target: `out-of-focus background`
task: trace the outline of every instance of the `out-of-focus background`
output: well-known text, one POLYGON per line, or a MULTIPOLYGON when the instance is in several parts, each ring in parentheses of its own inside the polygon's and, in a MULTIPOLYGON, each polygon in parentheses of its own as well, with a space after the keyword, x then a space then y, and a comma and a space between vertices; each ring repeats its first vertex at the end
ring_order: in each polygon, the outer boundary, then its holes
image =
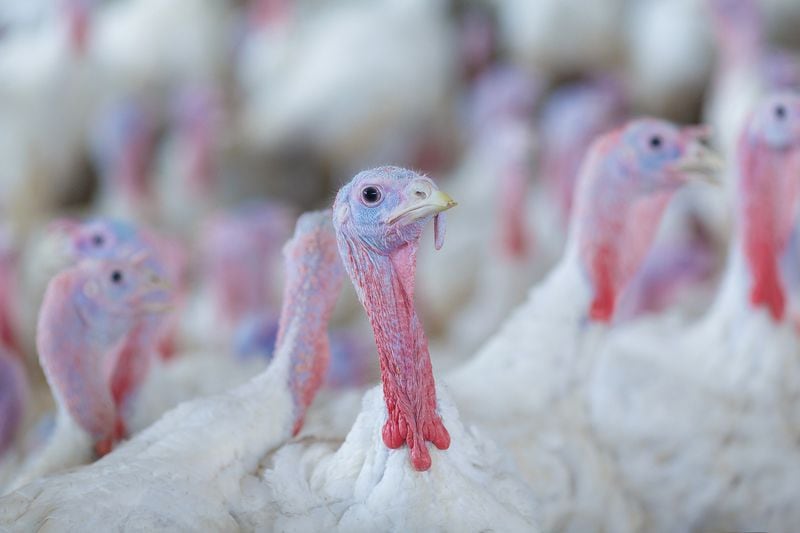
MULTIPOLYGON (((141 217, 170 229, 181 229, 182 215, 200 204, 232 205, 258 194, 287 199, 302 208, 325 205, 337 185, 358 170, 379 163, 405 164, 444 180, 469 151, 481 121, 499 110, 469 105, 483 73, 502 64, 529 77, 530 121, 539 115, 549 95, 563 85, 592 75, 613 78, 629 112, 654 114, 682 121, 698 121, 723 54, 714 42, 742 37, 747 30, 736 27, 736 5, 749 2, 692 0, 513 0, 499 1, 391 0, 322 2, 311 0, 29 0, 0 2, 1 212, 22 235, 47 212, 104 202, 115 215, 141 217)), ((800 44, 800 3, 792 0, 758 1, 768 44, 792 50, 800 44)))
MULTIPOLYGON (((683 123, 707 122, 717 134, 709 141, 728 154, 743 115, 760 92, 800 85, 800 2, 794 0, 512 0, 501 1, 411 0, 2 0, 0 9, 0 217, 5 247, 18 258, 22 308, 13 320, 32 354, 37 299, 52 271, 39 272, 44 253, 39 239, 60 216, 110 216, 156 230, 203 258, 207 275, 228 276, 268 238, 275 244, 258 257, 274 257, 291 229, 291 218, 303 210, 330 206, 336 189, 358 171, 382 163, 409 167, 429 174, 461 204, 449 214, 449 239, 439 259, 421 251, 419 302, 433 340, 443 339, 439 358, 476 347, 559 257, 567 232, 574 182, 584 150, 595 136, 637 115, 650 114, 683 123), (256 223, 245 215, 225 225, 219 219, 264 200, 292 214, 256 223), (269 237, 245 237, 260 224, 275 233, 269 237)), ((691 257, 665 287, 634 294, 621 308, 621 318, 667 307, 679 298, 681 282, 688 278, 687 309, 701 293, 695 280, 716 280, 728 233, 726 207, 694 190, 666 225, 683 225, 669 257, 691 257), (680 255, 674 246, 697 246, 703 253, 680 255)), ((257 262, 252 271, 280 274, 257 262)))

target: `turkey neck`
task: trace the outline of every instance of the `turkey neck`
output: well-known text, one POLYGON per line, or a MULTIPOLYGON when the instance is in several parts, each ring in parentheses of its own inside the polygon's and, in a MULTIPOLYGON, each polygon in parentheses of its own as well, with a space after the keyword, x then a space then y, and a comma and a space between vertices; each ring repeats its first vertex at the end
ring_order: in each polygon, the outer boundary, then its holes
POLYGON ((797 168, 792 162, 770 153, 763 153, 765 148, 748 145, 746 136, 739 144, 738 210, 739 216, 736 233, 738 242, 729 259, 729 272, 722 293, 732 293, 746 286, 749 304, 755 308, 764 307, 774 320, 780 322, 785 316, 786 296, 780 272, 779 259, 786 247, 794 225, 800 188, 800 180, 788 169, 797 168))
POLYGON ((654 239, 663 213, 674 192, 670 190, 655 190, 648 193, 632 193, 624 189, 626 181, 635 181, 636 177, 628 176, 636 172, 615 159, 605 160, 594 153, 585 163, 579 183, 564 263, 574 261, 578 262, 591 286, 592 296, 588 311, 589 319, 606 324, 613 319, 619 295, 640 267, 654 239), (602 177, 606 172, 612 175, 602 177))
POLYGON ((329 349, 328 324, 344 279, 331 232, 322 235, 312 234, 299 237, 287 252, 286 282, 276 344, 276 362, 278 368, 288 367, 288 381, 295 407, 294 435, 301 429, 306 411, 313 400, 326 375, 330 356, 329 349), (329 238, 330 242, 320 242, 321 238, 329 238))
POLYGON ((354 283, 359 299, 366 311, 373 330, 379 355, 383 389, 388 418, 382 430, 382 437, 386 446, 393 449, 407 443, 411 450, 411 462, 416 470, 428 470, 432 461, 425 441, 430 441, 440 449, 449 448, 449 435, 436 411, 436 393, 426 336, 414 308, 414 281, 417 243, 404 244, 389 255, 383 255, 351 241, 340 241, 347 269, 354 283))

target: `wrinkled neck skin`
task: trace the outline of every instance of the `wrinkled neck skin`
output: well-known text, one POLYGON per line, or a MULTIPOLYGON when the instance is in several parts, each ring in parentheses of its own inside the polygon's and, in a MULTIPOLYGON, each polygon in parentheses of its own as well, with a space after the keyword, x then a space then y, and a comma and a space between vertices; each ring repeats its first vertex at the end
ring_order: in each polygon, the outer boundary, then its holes
MULTIPOLYGON (((298 252, 295 257, 287 257, 287 276, 276 344, 276 360, 273 364, 288 360, 288 384, 294 401, 295 411, 293 434, 297 434, 302 426, 307 409, 323 382, 328 368, 330 356, 328 325, 343 279, 340 262, 336 254, 336 247, 331 243, 322 253, 304 254, 298 252)), ((311 249, 320 248, 313 235, 300 237, 300 248, 311 249)))
MULTIPOLYGON (((800 180, 790 170, 799 166, 783 157, 760 153, 764 148, 759 146, 747 147, 743 143, 748 142, 744 136, 739 151, 739 198, 738 202, 739 222, 737 226, 738 252, 731 261, 742 261, 747 275, 743 285, 747 287, 748 302, 755 308, 765 308, 776 322, 783 321, 787 297, 780 270, 780 256, 786 248, 794 225, 800 193, 800 180)), ((727 283, 732 285, 736 281, 732 276, 727 283)))
POLYGON ((620 294, 642 263, 656 234, 664 211, 673 194, 672 190, 654 190, 646 194, 630 191, 630 183, 637 179, 623 162, 613 157, 601 162, 593 155, 584 165, 578 188, 566 256, 567 260, 577 260, 590 283, 593 295, 587 311, 589 320, 606 324, 612 321, 620 294), (597 169, 587 173, 587 169, 597 169))
POLYGON ((379 355, 384 396, 388 417, 382 431, 383 442, 392 450, 408 443, 413 467, 420 471, 430 469, 431 459, 426 442, 430 441, 439 449, 449 448, 450 438, 436 410, 436 393, 427 340, 414 308, 414 281, 417 246, 415 242, 402 245, 388 256, 367 248, 365 244, 350 240, 339 231, 339 248, 347 270, 353 282, 360 301, 365 309, 373 329, 379 355))

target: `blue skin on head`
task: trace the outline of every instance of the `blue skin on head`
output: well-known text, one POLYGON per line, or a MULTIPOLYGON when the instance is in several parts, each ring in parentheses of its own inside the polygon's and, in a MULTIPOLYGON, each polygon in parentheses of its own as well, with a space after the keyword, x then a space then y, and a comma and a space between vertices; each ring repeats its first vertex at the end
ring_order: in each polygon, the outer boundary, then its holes
POLYGON ((75 248, 82 258, 107 259, 112 258, 120 258, 120 247, 124 245, 131 245, 138 249, 144 246, 140 240, 136 228, 131 224, 113 219, 100 218, 87 221, 81 224, 80 228, 75 240, 75 248))
POLYGON ((670 165, 680 158, 683 150, 681 145, 680 132, 676 127, 663 121, 651 119, 646 119, 634 123, 625 130, 623 140, 626 146, 634 150, 638 164, 638 171, 645 177, 653 173, 659 173, 664 171, 666 165, 670 165))
POLYGON ((337 196, 334 218, 340 224, 348 217, 350 221, 348 225, 357 231, 347 233, 358 238, 375 252, 386 255, 405 244, 416 240, 432 217, 424 217, 416 221, 388 227, 385 221, 390 213, 396 209, 404 199, 404 194, 386 194, 392 191, 403 191, 414 179, 426 179, 411 171, 395 167, 382 167, 360 173, 341 189, 337 196), (379 189, 380 199, 371 205, 367 203, 363 195, 368 186, 379 189))
POLYGON ((149 253, 143 264, 162 277, 166 278, 166 271, 155 251, 143 238, 139 230, 131 223, 109 218, 95 218, 79 224, 76 229, 72 231, 71 240, 72 252, 77 255, 77 260, 88 259, 105 259, 126 260, 139 251, 145 250, 149 253))

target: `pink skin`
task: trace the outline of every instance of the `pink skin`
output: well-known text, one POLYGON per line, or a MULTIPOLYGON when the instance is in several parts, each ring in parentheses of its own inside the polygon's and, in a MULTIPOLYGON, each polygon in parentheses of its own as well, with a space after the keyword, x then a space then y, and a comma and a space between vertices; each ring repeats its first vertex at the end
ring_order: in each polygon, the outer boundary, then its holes
POLYGON ((626 99, 621 85, 611 78, 597 78, 561 87, 550 96, 545 104, 539 124, 542 160, 541 173, 556 197, 561 208, 565 225, 569 220, 574 194, 575 184, 583 157, 593 140, 598 136, 622 124, 627 113, 626 99))
POLYGON ((525 211, 531 168, 532 141, 527 129, 540 88, 538 81, 519 70, 508 66, 496 66, 486 69, 476 80, 469 96, 471 132, 474 141, 489 147, 491 156, 498 158, 500 171, 498 193, 501 249, 506 256, 513 259, 522 259, 527 255, 533 244, 527 230, 525 211))
MULTIPOLYGON (((383 440, 387 447, 395 449, 407 444, 410 449, 411 463, 415 469, 422 471, 431 468, 431 458, 426 442, 431 442, 439 449, 449 448, 450 437, 436 410, 436 394, 427 341, 414 307, 414 281, 418 240, 423 229, 434 216, 432 212, 421 212, 417 215, 392 218, 400 206, 416 205, 441 193, 432 181, 413 172, 395 167, 383 167, 360 173, 339 191, 334 204, 334 219, 340 255, 373 328, 380 362, 384 396, 388 415, 382 431, 383 440), (371 201, 374 190, 379 191, 377 202, 371 201)), ((443 241, 442 214, 437 214, 435 228, 437 248, 443 241)))
POLYGON ((15 290, 14 286, 17 278, 17 261, 16 254, 7 249, 3 249, 0 253, 0 345, 9 350, 14 354, 21 354, 18 340, 15 332, 16 316, 16 312, 14 306, 15 301, 14 294, 15 290))
POLYGON ((500 236, 501 249, 505 255, 511 259, 525 259, 533 245, 533 238, 528 233, 525 212, 527 204, 529 169, 525 162, 528 159, 523 156, 521 161, 509 161, 506 168, 500 176, 499 196, 500 236))
POLYGON ((762 53, 763 45, 762 29, 763 25, 762 15, 757 0, 709 0, 709 7, 714 33, 719 49, 722 69, 729 69, 732 65, 758 62, 762 53))
POLYGON ((639 272, 625 291, 627 295, 632 295, 632 302, 627 305, 626 318, 639 316, 643 314, 659 312, 669 307, 675 300, 675 296, 688 288, 707 281, 713 276, 716 270, 716 262, 713 250, 709 248, 710 237, 706 232, 701 220, 693 215, 690 241, 659 246, 650 252, 639 272))
MULTIPOLYGON (((691 177, 678 166, 691 162, 703 161, 707 167, 709 152, 699 144, 699 139, 705 136, 705 130, 694 128, 679 129, 667 122, 654 119, 638 119, 630 122, 624 127, 601 136, 592 145, 584 161, 579 179, 572 231, 576 233, 580 257, 594 289, 589 315, 592 320, 608 323, 613 317, 619 293, 627 285, 642 262, 653 240, 665 207, 676 190, 691 177)), ((700 173, 709 173, 708 168, 700 173)))
POLYGON ((68 28, 69 42, 72 49, 76 55, 81 56, 85 54, 87 46, 91 24, 91 12, 94 4, 93 0, 62 0, 64 12, 68 22, 68 28))
POLYGON ((216 140, 215 133, 219 120, 221 109, 219 97, 213 89, 205 87, 187 87, 179 94, 176 106, 176 126, 178 135, 186 139, 189 149, 187 156, 189 160, 187 180, 189 191, 194 196, 204 198, 210 196, 213 192, 216 176, 216 164, 214 147, 216 140))
POLYGON ((202 249, 206 275, 221 315, 227 324, 236 324, 249 317, 274 309, 275 305, 271 291, 272 281, 279 273, 271 270, 275 267, 282 245, 290 235, 293 216, 289 209, 276 204, 260 203, 248 206, 236 212, 217 215, 205 224, 202 234, 202 249))
POLYGON ((714 29, 720 55, 720 72, 725 72, 742 65, 756 65, 764 83, 770 90, 792 89, 800 87, 800 64, 791 54, 781 50, 770 50, 765 42, 764 31, 764 18, 757 0, 708 0, 714 29))
MULTIPOLYGON (((61 218, 50 225, 53 230, 64 234, 67 252, 75 263, 85 259, 125 259, 136 256, 141 257, 148 267, 166 279, 172 287, 176 287, 175 305, 184 299, 186 291, 186 273, 188 266, 187 253, 179 243, 127 223, 108 219, 97 219, 84 222, 61 218)), ((119 362, 115 370, 113 390, 118 403, 125 403, 133 391, 134 385, 144 379, 150 368, 153 356, 158 355, 163 359, 169 359, 175 352, 174 341, 178 326, 176 312, 164 316, 142 318, 140 324, 132 328, 120 353, 119 362)))
MULTIPOLYGON (((37 347, 41 364, 57 402, 63 405, 72 417, 93 438, 96 453, 101 456, 109 452, 115 443, 126 435, 122 402, 115 392, 115 377, 118 365, 126 363, 119 358, 126 339, 141 321, 142 317, 163 310, 169 299, 155 273, 141 264, 121 261, 106 260, 83 262, 62 272, 53 278, 48 286, 40 312, 37 333, 37 347)), ((134 390, 140 383, 141 375, 128 376, 139 380, 128 385, 134 390)))
POLYGON ((496 47, 496 33, 494 20, 489 10, 475 7, 471 7, 467 11, 460 22, 459 36, 462 68, 466 79, 472 79, 479 75, 490 63, 496 47))
POLYGON ((13 444, 22 422, 28 391, 24 368, 18 356, 0 347, 0 459, 13 444))
POLYGON ((291 342, 290 388, 295 402, 296 415, 293 433, 297 434, 302 427, 305 414, 325 378, 330 358, 330 344, 327 331, 329 320, 341 289, 343 278, 343 270, 337 254, 336 239, 327 213, 311 213, 299 217, 294 236, 284 248, 286 280, 275 352, 280 353, 287 342, 291 342))
POLYGON ((0 243, 0 458, 13 444, 22 422, 28 395, 28 384, 22 357, 14 330, 15 312, 14 284, 16 280, 17 258, 8 241, 0 243))
POLYGON ((104 114, 93 130, 93 149, 95 162, 102 177, 104 186, 112 194, 120 194, 130 206, 140 206, 150 200, 150 186, 148 180, 148 168, 151 162, 154 150, 155 124, 147 108, 139 103, 132 101, 123 101, 111 106, 104 114))
POLYGON ((291 17, 293 6, 292 0, 252 0, 249 10, 248 20, 253 27, 267 30, 286 23, 291 17))
POLYGON ((751 275, 750 300, 755 307, 765 307, 775 321, 781 321, 785 315, 786 295, 780 275, 779 256, 786 249, 795 221, 800 190, 800 95, 785 93, 768 97, 758 105, 749 118, 739 140, 737 154, 737 164, 739 172, 739 209, 743 250, 751 275))

